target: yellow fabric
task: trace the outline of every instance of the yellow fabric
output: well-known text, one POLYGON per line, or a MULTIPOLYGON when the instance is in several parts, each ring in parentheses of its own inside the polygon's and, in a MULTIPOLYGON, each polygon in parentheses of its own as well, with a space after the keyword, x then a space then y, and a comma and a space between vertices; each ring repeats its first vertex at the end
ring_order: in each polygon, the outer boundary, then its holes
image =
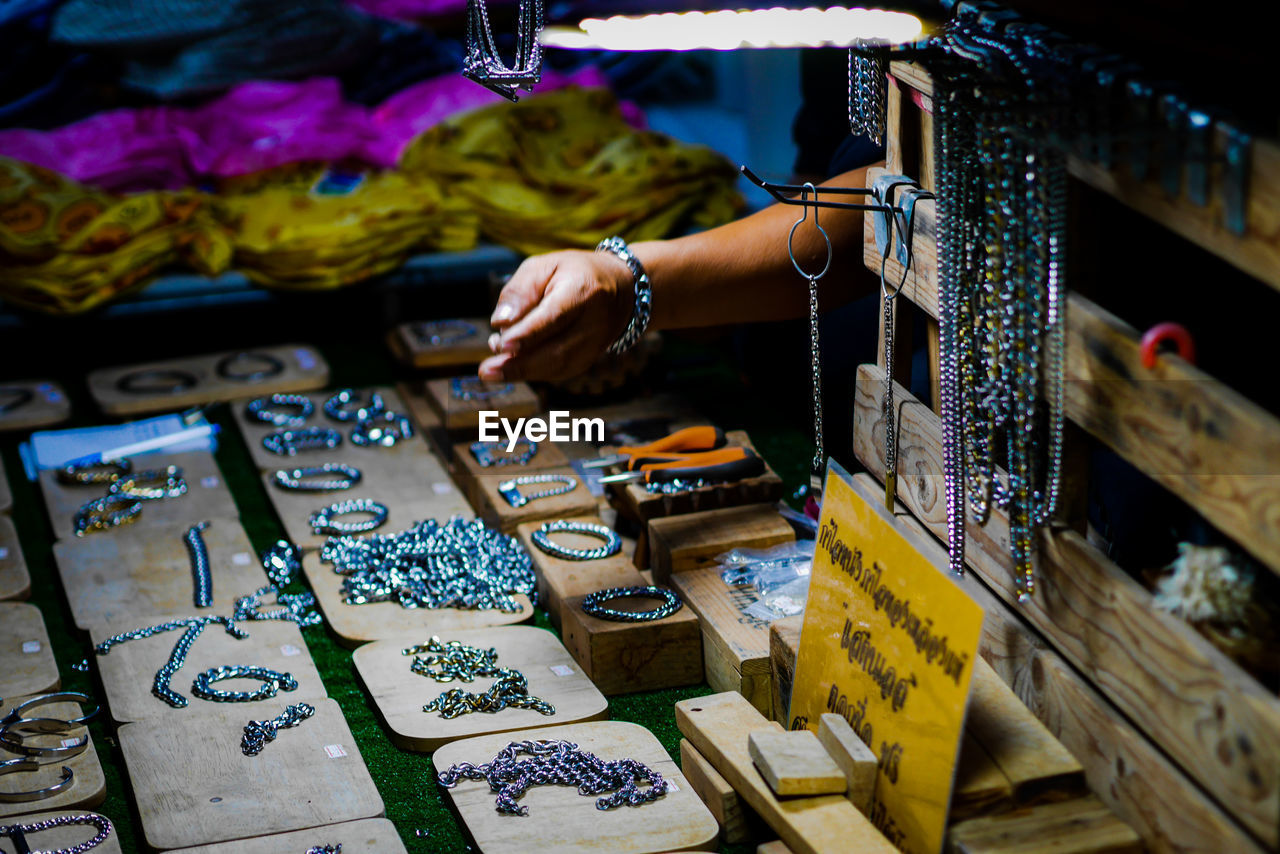
POLYGON ((55 172, 0 156, 0 297, 45 312, 70 314, 85 311, 138 286, 159 269, 180 260, 210 276, 227 269, 232 249, 225 233, 209 215, 205 196, 192 192, 155 192, 123 197, 85 187, 55 172))
POLYGON ((421 134, 401 156, 400 172, 415 178, 429 177, 467 201, 480 216, 481 232, 489 239, 530 254, 568 247, 594 247, 601 239, 617 233, 632 241, 668 236, 677 225, 715 226, 735 217, 743 204, 735 189, 736 169, 720 155, 706 147, 683 144, 657 133, 636 131, 623 120, 615 97, 606 90, 569 88, 456 116, 421 134))

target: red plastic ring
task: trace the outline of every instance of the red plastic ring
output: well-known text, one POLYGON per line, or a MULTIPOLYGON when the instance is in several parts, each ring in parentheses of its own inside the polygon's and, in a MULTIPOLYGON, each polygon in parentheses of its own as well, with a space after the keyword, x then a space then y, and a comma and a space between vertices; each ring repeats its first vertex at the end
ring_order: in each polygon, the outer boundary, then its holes
POLYGON ((1179 357, 1190 364, 1195 364, 1195 346, 1190 332, 1180 324, 1165 321, 1152 327, 1142 336, 1140 347, 1140 356, 1143 367, 1149 370, 1155 367, 1158 354, 1163 345, 1173 344, 1179 357))

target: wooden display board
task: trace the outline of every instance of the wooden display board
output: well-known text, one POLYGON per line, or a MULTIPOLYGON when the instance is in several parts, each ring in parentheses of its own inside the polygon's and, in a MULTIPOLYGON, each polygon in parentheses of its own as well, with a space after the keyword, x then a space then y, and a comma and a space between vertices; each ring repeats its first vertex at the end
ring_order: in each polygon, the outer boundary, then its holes
MULTIPOLYGON (((285 621, 242 621, 236 624, 250 636, 242 640, 229 635, 221 624, 207 625, 191 648, 185 666, 172 677, 171 687, 190 702, 185 708, 174 708, 151 693, 155 674, 164 665, 185 629, 181 628, 116 645, 108 653, 95 656, 112 719, 119 723, 156 719, 191 719, 208 712, 233 707, 246 717, 268 714, 286 704, 302 701, 314 702, 328 695, 297 624, 285 621), (230 665, 253 665, 291 674, 299 684, 293 692, 279 692, 275 698, 250 702, 222 703, 197 698, 191 690, 194 677, 207 669, 230 665)), ((150 616, 124 618, 91 627, 90 638, 95 645, 113 635, 166 622, 164 617, 150 616)), ((256 680, 242 679, 213 683, 220 690, 254 690, 260 685, 256 680)))
MULTIPOLYGON (((105 778, 92 738, 84 751, 76 756, 64 759, 48 759, 35 772, 18 772, 0 776, 0 792, 24 792, 42 789, 57 783, 62 779, 62 767, 70 768, 74 783, 66 790, 39 801, 12 803, 0 802, 0 824, 14 823, 10 816, 24 814, 38 807, 41 811, 91 808, 100 805, 106 798, 105 778)), ((90 710, 68 701, 34 707, 27 717, 41 717, 65 720, 77 717, 90 710)), ((88 736, 88 728, 81 726, 64 733, 31 736, 30 744, 43 747, 56 747, 68 740, 78 740, 88 736)), ((12 707, 33 698, 29 696, 6 696, 0 703, 0 717, 4 716, 12 707)), ((13 753, 0 744, 0 762, 20 758, 20 754, 13 753)), ((47 844, 47 838, 40 837, 32 843, 47 844)), ((82 838, 92 837, 92 832, 82 838)))
MULTIPOLYGON (((45 850, 57 850, 67 848, 87 842, 96 835, 97 829, 91 825, 74 825, 54 828, 27 836, 28 845, 45 850)), ((28 812, 18 815, 5 816, 3 824, 30 824, 62 816, 101 814, 80 810, 59 810, 34 814, 30 810, 41 808, 45 801, 24 804, 28 812)), ((121 854, 122 849, 118 840, 118 834, 113 826, 112 835, 91 850, 96 854, 121 854)), ((12 845, 12 840, 6 839, 6 845, 12 845)))
POLYGON ((467 400, 454 397, 450 392, 452 378, 441 378, 425 381, 426 395, 442 418, 444 428, 451 433, 459 431, 468 431, 469 437, 474 439, 481 411, 497 411, 501 417, 513 420, 538 414, 541 408, 537 395, 527 383, 517 381, 512 383, 512 389, 505 394, 484 400, 474 399, 467 400))
POLYGON ((498 651, 497 666, 517 670, 527 678, 529 693, 550 703, 556 710, 550 717, 530 709, 508 708, 496 713, 476 712, 448 720, 422 708, 450 688, 460 687, 471 693, 483 693, 494 683, 493 677, 478 678, 472 683, 441 683, 411 671, 412 656, 404 655, 402 650, 427 641, 429 636, 418 633, 407 633, 359 647, 353 655, 354 665, 374 701, 393 742, 403 749, 429 753, 450 741, 479 735, 606 718, 608 702, 551 632, 528 626, 510 626, 440 634, 441 639, 498 651))
MULTIPOLYGON (((531 787, 518 803, 529 808, 527 817, 503 816, 495 811, 494 795, 486 782, 465 780, 446 791, 477 848, 485 854, 522 854, 529 851, 554 850, 560 854, 593 854, 600 851, 625 851, 629 854, 646 854, 712 846, 718 831, 716 822, 656 737, 638 724, 618 722, 592 722, 522 731, 519 739, 565 739, 605 760, 634 759, 648 766, 674 784, 674 790, 657 800, 635 808, 625 807, 604 811, 594 808, 595 797, 579 795, 575 787, 558 785, 531 787)), ((459 762, 487 763, 515 737, 509 734, 495 734, 453 742, 436 751, 432 761, 438 773, 459 762)))
POLYGON ((650 561, 656 581, 667 583, 672 574, 712 566, 717 556, 737 548, 765 549, 796 540, 791 524, 772 505, 753 504, 652 519, 648 524, 650 561))
MULTIPOLYGON (((728 483, 713 484, 668 495, 648 492, 644 485, 631 482, 610 485, 621 513, 633 519, 644 521, 660 517, 746 504, 774 503, 781 499, 783 492, 783 482, 766 461, 764 472, 758 476, 728 483)), ((726 431, 727 444, 740 446, 755 450, 745 431, 726 431)))
POLYGON ((745 804, 734 789, 696 749, 687 739, 681 738, 680 743, 680 760, 681 768, 694 791, 708 808, 719 824, 723 841, 729 844, 742 844, 760 836, 762 823, 752 809, 745 804))
POLYGON ((328 845, 341 848, 342 854, 404 854, 405 849, 394 824, 389 820, 377 818, 347 822, 263 837, 180 849, 172 854, 279 854, 283 852, 304 852, 313 847, 328 845))
POLYGON ((8 516, 0 515, 0 601, 11 600, 24 600, 29 597, 31 590, 29 571, 21 547, 15 526, 8 516))
MULTIPOLYGON (((623 553, 596 560, 586 561, 567 560, 545 553, 532 543, 532 535, 543 523, 534 522, 517 526, 516 535, 532 559, 537 580, 537 592, 540 605, 546 609, 552 624, 559 628, 563 627, 564 603, 569 599, 612 587, 647 584, 630 559, 623 553)), ((555 534, 555 541, 569 548, 594 548, 601 544, 598 538, 568 532, 555 534)), ((593 515, 572 517, 569 521, 603 524, 601 517, 593 515)))
POLYGON ((252 714, 240 706, 223 711, 167 716, 121 726, 118 733, 147 844, 162 849, 204 845, 381 816, 384 806, 338 704, 330 698, 313 703, 316 713, 293 728, 284 729, 256 756, 244 756, 239 745, 248 720, 277 716, 288 703, 279 699, 272 705, 264 705, 252 714))
MULTIPOLYGON (((176 410, 253 395, 299 392, 322 387, 328 382, 329 368, 322 355, 309 345, 292 344, 241 350, 234 350, 176 359, 93 370, 87 376, 88 389, 103 412, 112 415, 129 415, 176 410), (245 381, 223 378, 217 370, 220 361, 241 353, 252 355, 260 354, 278 360, 284 365, 281 373, 256 381, 245 381), (116 385, 134 372, 176 371, 188 374, 196 381, 190 387, 169 392, 149 393, 132 393, 121 389, 116 385)), ((246 361, 245 367, 233 365, 232 369, 247 370, 259 363, 246 361)), ((156 378, 155 385, 165 386, 165 378, 156 378)))
POLYGON ((390 350, 399 361, 412 367, 438 369, 446 368, 473 369, 491 353, 487 342, 492 330, 486 318, 459 318, 452 321, 468 324, 472 327, 471 331, 456 340, 434 344, 430 341, 429 330, 423 322, 412 322, 399 324, 387 333, 387 342, 390 350))
POLYGON ((0 663, 0 698, 24 695, 43 694, 60 687, 60 678, 41 611, 36 606, 19 602, 2 602, 0 606, 0 663))
POLYGON ((208 551, 214 604, 208 609, 195 608, 191 563, 184 536, 189 527, 182 525, 127 526, 108 535, 66 539, 53 544, 53 553, 76 627, 83 629, 102 623, 143 616, 176 617, 198 614, 231 614, 236 599, 254 592, 269 582, 239 519, 213 519, 201 534, 208 551))
POLYGON ((804 615, 795 615, 773 622, 769 627, 770 668, 772 719, 785 726, 790 726, 789 710, 796 660, 798 652, 804 615))
MULTIPOLYGON (((537 474, 549 469, 558 469, 569 465, 569 460, 557 444, 546 442, 537 444, 534 456, 523 464, 511 464, 485 467, 479 463, 471 450, 471 440, 454 444, 450 448, 450 457, 447 462, 459 486, 473 506, 479 508, 482 502, 479 487, 480 478, 499 475, 509 478, 524 474, 537 474)), ((510 459, 512 455, 506 454, 505 447, 494 448, 492 452, 498 459, 510 459)))
POLYGON ((732 587, 724 582, 718 569, 710 568, 675 573, 671 578, 671 585, 698 617, 702 633, 704 667, 708 683, 714 691, 736 691, 742 694, 765 716, 772 714, 772 702, 768 623, 743 613, 743 608, 756 599, 754 590, 742 587, 732 587))
POLYGON ((1136 854, 1148 850, 1134 830, 1118 818, 1094 796, 1062 803, 1039 806, 1010 813, 973 819, 951 826, 948 835, 948 850, 960 854, 1007 854, 1014 852, 1051 850, 1076 854, 1136 854))
MULTIPOLYGON (((514 507, 500 492, 499 485, 518 476, 518 472, 487 472, 476 476, 476 486, 480 501, 476 506, 477 513, 491 526, 512 535, 519 524, 531 522, 558 519, 595 512, 597 504, 585 481, 569 467, 532 471, 531 475, 559 475, 571 477, 574 481, 573 489, 564 493, 531 500, 519 507, 514 507)), ((516 488, 524 495, 531 495, 543 490, 564 487, 564 482, 523 485, 516 488)))
POLYGON ((66 420, 71 414, 71 403, 61 385, 50 380, 0 381, 0 406, 7 405, 13 407, 0 413, 0 432, 28 430, 54 425, 66 420))
POLYGON ((5 471, 3 460, 0 458, 0 513, 7 513, 11 510, 13 502, 12 495, 5 471))
MULTIPOLYGON (((565 600, 562 613, 562 632, 565 645, 603 694, 610 695, 696 684, 703 680, 702 644, 698 618, 690 608, 684 606, 674 614, 656 621, 624 622, 601 619, 582 611, 583 596, 565 600)), ((657 604, 654 600, 631 598, 612 600, 608 606, 620 610, 647 610, 657 604)))
MULTIPOLYGON (((204 450, 186 453, 148 455, 134 459, 134 471, 162 469, 172 464, 181 468, 188 488, 186 493, 178 497, 144 501, 141 515, 130 525, 87 534, 86 538, 110 537, 127 527, 185 527, 210 519, 238 519, 238 509, 212 454, 204 450)), ((105 494, 107 490, 105 485, 64 484, 58 481, 53 470, 42 470, 38 477, 53 531, 56 539, 75 539, 73 516, 84 504, 105 494)))
POLYGON ((383 602, 355 605, 344 603, 341 589, 342 576, 334 572, 331 566, 320 562, 318 551, 304 555, 302 562, 303 571, 324 615, 326 623, 343 646, 353 648, 367 642, 395 637, 408 633, 428 638, 432 635, 524 622, 533 617, 533 607, 527 595, 518 594, 513 597, 521 606, 520 612, 510 614, 499 610, 481 610, 404 608, 397 602, 383 602))

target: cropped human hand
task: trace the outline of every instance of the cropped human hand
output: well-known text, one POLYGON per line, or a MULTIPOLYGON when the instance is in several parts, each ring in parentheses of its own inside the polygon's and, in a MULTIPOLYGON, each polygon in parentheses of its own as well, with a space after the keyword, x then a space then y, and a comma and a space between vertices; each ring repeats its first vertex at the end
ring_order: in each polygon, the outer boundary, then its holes
POLYGON ((526 258, 503 289, 490 322, 495 331, 488 342, 493 355, 480 364, 479 376, 486 381, 519 380, 548 380, 576 376, 587 370, 627 326, 634 303, 634 286, 629 268, 611 253, 576 250, 565 250, 526 258))

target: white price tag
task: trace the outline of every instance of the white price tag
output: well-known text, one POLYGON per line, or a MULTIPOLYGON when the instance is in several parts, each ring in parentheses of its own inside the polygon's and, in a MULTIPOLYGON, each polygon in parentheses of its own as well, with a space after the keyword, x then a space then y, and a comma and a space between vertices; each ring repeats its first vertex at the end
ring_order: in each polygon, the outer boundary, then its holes
POLYGON ((548 666, 550 667, 548 668, 555 674, 560 677, 564 677, 572 675, 573 671, 572 667, 562 664, 548 666))
POLYGON ((280 648, 283 655, 287 657, 297 656, 301 654, 301 649, 295 645, 291 644, 285 644, 280 648))
POLYGON ((232 563, 239 566, 245 566, 250 564, 252 559, 250 554, 245 552, 238 552, 232 555, 232 563))
POLYGON ((329 758, 334 759, 347 756, 347 753, 341 744, 332 744, 324 746, 324 749, 329 758))
POLYGON ((9 549, 6 547, 0 547, 0 560, 8 559, 9 554, 9 549))
POLYGON ((669 778, 664 777, 664 781, 667 785, 667 793, 674 793, 679 791, 679 789, 674 782, 669 778))
POLYGON ((72 738, 73 739, 63 739, 61 742, 61 747, 65 748, 77 746, 81 740, 72 738))
POLYGON ((218 487, 220 483, 219 478, 211 475, 202 478, 200 482, 202 487, 209 489, 218 487))
POLYGON ((30 640, 24 642, 22 645, 22 652, 25 654, 34 654, 40 652, 42 647, 40 641, 36 640, 30 640))
POLYGON ((445 482, 436 482, 432 484, 432 490, 438 495, 445 495, 454 492, 452 484, 445 482))

